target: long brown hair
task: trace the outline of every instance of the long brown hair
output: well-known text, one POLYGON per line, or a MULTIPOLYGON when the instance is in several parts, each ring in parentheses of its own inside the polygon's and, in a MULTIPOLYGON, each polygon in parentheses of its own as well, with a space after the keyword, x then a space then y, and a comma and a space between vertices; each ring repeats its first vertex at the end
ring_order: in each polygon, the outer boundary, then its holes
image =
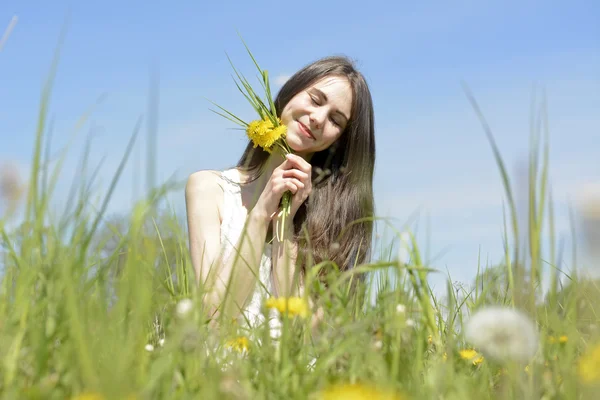
MULTIPOLYGON (((278 117, 293 96, 325 77, 334 76, 344 77, 349 81, 353 93, 350 120, 340 138, 327 149, 313 154, 311 158, 313 189, 309 198, 300 208, 294 218, 294 229, 299 249, 299 257, 306 268, 311 266, 305 264, 309 251, 315 264, 327 260, 332 261, 342 270, 346 270, 357 264, 363 263, 370 257, 373 223, 369 218, 374 216, 373 180, 375 160, 374 115, 372 99, 368 85, 363 75, 354 67, 354 63, 346 57, 333 56, 320 59, 304 67, 293 75, 281 88, 274 101, 278 117), (306 238, 304 227, 309 234, 306 238)), ((267 152, 249 142, 237 165, 241 169, 252 173, 251 181, 258 177, 269 156, 267 152)))

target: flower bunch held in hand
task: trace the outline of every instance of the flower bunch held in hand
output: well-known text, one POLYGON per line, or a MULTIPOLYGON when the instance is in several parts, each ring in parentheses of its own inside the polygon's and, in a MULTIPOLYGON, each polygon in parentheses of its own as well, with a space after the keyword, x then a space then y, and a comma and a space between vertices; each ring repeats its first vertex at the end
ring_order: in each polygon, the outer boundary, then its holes
POLYGON ((467 322, 465 330, 465 335, 468 342, 480 349, 486 356, 497 361, 516 361, 527 362, 534 356, 538 348, 538 334, 534 324, 528 317, 521 312, 511 308, 503 307, 488 307, 477 311, 467 322))
MULTIPOLYGON (((267 70, 261 69, 256 60, 244 42, 245 46, 260 75, 260 81, 265 93, 265 101, 259 96, 245 77, 239 73, 229 58, 230 63, 239 81, 235 82, 239 90, 250 103, 256 112, 258 118, 248 123, 224 108, 214 103, 223 113, 213 110, 216 113, 239 125, 245 130, 246 134, 254 145, 254 148, 259 147, 271 154, 276 147, 281 150, 284 157, 288 154, 293 153, 286 140, 287 127, 283 124, 278 116, 271 91, 269 79, 267 70)), ((288 191, 282 196, 281 205, 281 210, 278 216, 281 222, 276 231, 278 239, 282 240, 285 229, 285 222, 290 214, 292 193, 288 191)))

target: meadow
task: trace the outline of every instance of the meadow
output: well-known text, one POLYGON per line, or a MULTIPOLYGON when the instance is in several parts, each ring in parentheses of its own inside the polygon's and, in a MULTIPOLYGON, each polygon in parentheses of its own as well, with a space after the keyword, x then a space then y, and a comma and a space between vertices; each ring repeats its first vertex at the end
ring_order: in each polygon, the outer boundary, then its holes
MULTIPOLYGON (((582 273, 579 259, 563 260, 556 239, 548 169, 549 140, 542 106, 532 110, 528 224, 519 226, 511 183, 493 135, 468 88, 464 88, 490 144, 490 156, 496 160, 505 195, 504 259, 495 265, 480 265, 474 281, 458 286, 449 275, 444 296, 435 295, 427 281, 429 273, 444 273, 425 263, 417 238, 411 235, 407 248, 409 258, 398 257, 399 232, 380 220, 392 232, 391 239, 377 239, 375 257, 370 263, 340 273, 332 265, 318 265, 308 270, 307 296, 286 302, 276 298, 265 303, 265 309, 278 308, 283 325, 282 337, 272 339, 267 326, 250 329, 221 317, 216 326, 202 305, 203 291, 195 282, 188 251, 186 227, 163 200, 172 190, 183 194, 181 182, 168 182, 152 190, 125 215, 112 218, 105 212, 141 127, 136 125, 108 191, 98 194, 94 184, 98 166, 89 165, 89 146, 82 151, 80 165, 88 179, 74 179, 66 205, 56 211, 53 198, 67 148, 57 160, 50 157, 48 110, 55 67, 41 97, 30 178, 20 181, 7 170, 1 171, 0 251, 2 270, 0 293, 0 398, 9 399, 381 399, 594 399, 600 388, 600 318, 594 310, 600 305, 598 282, 582 273), (374 271, 385 271, 375 282, 356 280, 360 275, 371 276, 374 271), (314 278, 320 267, 329 270, 325 283, 314 278), (526 245, 517 241, 525 233, 526 245), (317 308, 324 313, 316 319, 317 308)), ((600 246, 593 232, 600 225, 599 200, 581 211, 591 246, 600 246)))

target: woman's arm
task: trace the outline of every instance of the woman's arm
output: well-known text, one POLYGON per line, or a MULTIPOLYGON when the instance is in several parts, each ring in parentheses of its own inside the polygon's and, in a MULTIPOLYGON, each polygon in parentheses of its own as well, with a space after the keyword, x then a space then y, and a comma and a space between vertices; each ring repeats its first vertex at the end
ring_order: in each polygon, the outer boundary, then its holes
POLYGON ((203 285, 205 292, 204 301, 211 313, 216 310, 237 315, 244 306, 254 288, 270 219, 260 208, 255 208, 248 214, 245 231, 234 248, 238 250, 225 259, 221 259, 220 221, 219 209, 223 201, 223 191, 217 180, 217 175, 211 171, 200 171, 191 175, 188 180, 185 192, 191 257, 197 281, 203 285), (226 297, 227 285, 232 285, 226 297), (226 298, 228 304, 222 304, 226 298))

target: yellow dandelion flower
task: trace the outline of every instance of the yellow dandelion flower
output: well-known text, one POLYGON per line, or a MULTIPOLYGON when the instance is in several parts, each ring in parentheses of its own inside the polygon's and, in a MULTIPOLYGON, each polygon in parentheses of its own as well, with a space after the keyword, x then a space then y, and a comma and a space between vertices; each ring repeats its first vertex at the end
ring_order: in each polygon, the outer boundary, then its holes
POLYGON ((565 335, 563 335, 559 337, 559 343, 564 344, 568 342, 568 337, 565 335))
POLYGON ((403 397, 392 391, 380 389, 373 386, 358 384, 338 384, 330 387, 321 392, 317 398, 320 400, 372 400, 402 400, 403 397))
POLYGON ((477 356, 477 352, 475 350, 471 349, 464 349, 459 352, 460 357, 467 360, 470 360, 476 357, 477 356))
POLYGON ((72 400, 104 400, 104 396, 98 393, 88 392, 90 393, 84 393, 77 395, 72 398, 72 400))
POLYGON ((271 297, 266 300, 265 305, 268 308, 278 308, 279 301, 277 298, 271 297))
POLYGON ((249 346, 249 342, 247 337, 242 336, 228 341, 226 344, 226 346, 235 350, 240 351, 238 352, 248 351, 249 346))
POLYGON ((581 381, 585 383, 589 383, 600 382, 600 343, 594 347, 586 354, 580 358, 578 366, 578 371, 581 381))
POLYGON ((459 354, 462 359, 472 361, 473 365, 477 366, 477 365, 481 364, 484 360, 484 357, 479 355, 478 352, 473 349, 464 349, 459 352, 459 354))
POLYGON ((301 297, 279 298, 274 298, 272 297, 267 300, 265 304, 267 308, 276 309, 283 314, 287 311, 291 316, 297 315, 301 317, 306 317, 308 313, 308 305, 306 301, 301 297))
POLYGON ((285 137, 287 132, 287 127, 278 119, 280 126, 275 127, 270 119, 267 118, 262 120, 256 120, 249 123, 246 130, 247 135, 253 143, 255 148, 259 146, 269 153, 271 152, 272 148, 276 141, 285 137))
POLYGON ((549 336, 548 338, 548 342, 551 344, 555 344, 557 343, 564 344, 568 342, 568 336, 566 335, 562 335, 558 337, 553 336, 549 336))

